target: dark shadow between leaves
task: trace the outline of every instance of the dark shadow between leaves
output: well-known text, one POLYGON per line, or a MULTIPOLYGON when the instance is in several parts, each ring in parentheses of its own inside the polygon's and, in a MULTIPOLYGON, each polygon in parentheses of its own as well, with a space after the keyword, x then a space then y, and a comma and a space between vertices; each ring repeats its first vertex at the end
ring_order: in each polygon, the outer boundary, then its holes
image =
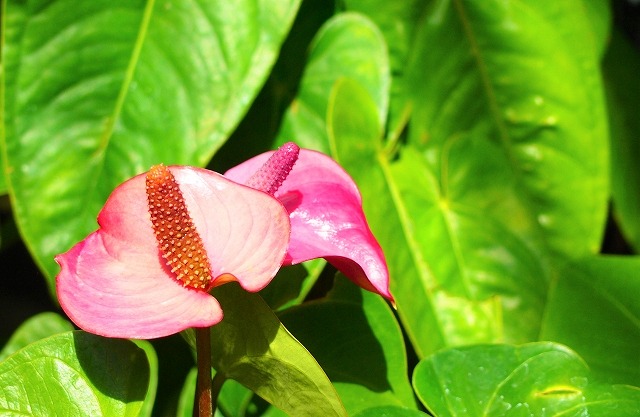
POLYGON ((382 346, 375 334, 364 309, 362 292, 358 287, 339 275, 334 289, 327 298, 318 300, 287 310, 280 315, 282 321, 290 332, 311 352, 332 381, 361 385, 374 392, 384 392, 392 389, 387 377, 387 360, 382 346))

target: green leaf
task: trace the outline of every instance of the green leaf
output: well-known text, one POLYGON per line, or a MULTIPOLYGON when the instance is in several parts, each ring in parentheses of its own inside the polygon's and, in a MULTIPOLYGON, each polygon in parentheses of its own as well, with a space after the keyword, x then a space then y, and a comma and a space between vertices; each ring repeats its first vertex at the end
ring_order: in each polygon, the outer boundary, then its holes
POLYGON ((636 252, 640 251, 640 195, 640 170, 637 165, 640 158, 640 120, 637 113, 640 103, 640 86, 637 81, 637 75, 640 71, 640 56, 637 50, 630 45, 619 32, 614 32, 603 64, 604 81, 607 87, 611 134, 611 142, 612 193, 614 213, 624 235, 633 246, 636 252))
POLYGON ((390 77, 388 59, 385 41, 378 29, 372 22, 362 15, 354 13, 342 13, 325 23, 314 39, 297 96, 286 113, 276 143, 294 140, 301 146, 329 153, 326 126, 327 106, 331 89, 339 78, 348 78, 359 81, 374 98, 378 109, 378 123, 384 123, 388 106, 390 77))
POLYGON ((355 417, 423 417, 428 415, 417 410, 404 407, 396 406, 382 406, 376 407, 368 408, 352 416, 355 417))
POLYGON ((0 364, 0 384, 3 393, 0 397, 0 415, 56 416, 139 416, 150 387, 150 366, 146 351, 129 340, 103 338, 86 333, 77 331, 58 334, 31 344, 10 356, 0 364))
POLYGON ((599 257, 594 256, 568 264, 559 275, 559 279, 551 291, 541 335, 541 339, 558 341, 569 346, 582 356, 594 372, 604 381, 640 386, 640 356, 637 351, 640 344, 640 305, 637 298, 640 293, 640 257, 599 257))
MULTIPOLYGON (((285 328, 259 295, 246 292, 236 282, 216 287, 212 293, 220 303, 224 313, 224 320, 213 327, 211 333, 213 367, 224 377, 236 380, 275 406, 291 415, 300 416, 315 416, 319 413, 329 416, 347 416, 346 412, 334 388, 322 369, 311 355, 285 328)), ((183 332, 192 345, 195 346, 193 331, 183 332)))
POLYGON ((600 78, 598 48, 592 24, 580 0, 527 2, 521 1, 502 2, 498 0, 471 2, 441 0, 435 3, 420 27, 411 74, 414 97, 414 109, 409 126, 409 141, 422 151, 440 182, 448 205, 466 205, 473 210, 489 209, 492 215, 539 250, 548 250, 574 257, 598 251, 603 233, 608 199, 608 149, 605 108, 600 78), (479 183, 478 177, 486 171, 493 171, 499 183, 479 183), (491 162, 479 157, 478 151, 493 155, 491 162))
POLYGON ((581 416, 585 417, 608 416, 636 416, 640 411, 640 389, 628 386, 603 384, 591 375, 589 369, 577 354, 563 346, 547 342, 527 344, 522 346, 496 345, 472 346, 441 351, 420 362, 414 370, 413 382, 416 393, 428 409, 439 417, 460 416, 470 417, 479 416, 581 416))
POLYGON ((406 72, 410 61, 417 28, 424 15, 428 0, 410 0, 398 1, 376 0, 343 0, 348 10, 364 14, 368 17, 377 25, 384 36, 389 50, 390 72, 392 77, 391 84, 389 118, 387 124, 389 132, 388 137, 397 138, 405 126, 411 109, 410 94, 412 86, 406 81, 406 72))
MULTIPOLYGON (((391 275, 391 289, 396 299, 400 316, 419 356, 423 356, 444 346, 503 340, 523 342, 537 339, 546 293, 543 277, 545 273, 536 256, 520 239, 484 211, 473 211, 466 207, 449 205, 438 192, 437 178, 422 155, 411 147, 404 148, 399 159, 392 160, 381 148, 379 128, 375 125, 374 106, 366 92, 355 83, 346 81, 336 85, 330 110, 331 137, 338 160, 353 176, 363 195, 364 208, 375 235, 379 238, 389 263, 391 275), (494 241, 500 235, 501 241, 494 241)), ((478 175, 478 182, 491 182, 496 172, 490 170, 478 175)), ((477 156, 489 164, 493 154, 480 152, 477 156)))
POLYGON ((302 303, 320 276, 327 263, 324 259, 315 259, 301 264, 279 269, 280 270, 276 276, 260 293, 261 297, 266 301, 273 310, 282 310, 292 306, 302 303))
POLYGON ((0 353, 0 361, 31 343, 59 333, 63 333, 69 331, 74 330, 73 324, 56 313, 46 312, 32 317, 22 323, 18 329, 14 332, 9 340, 0 353))
POLYGON ((195 393, 197 382, 197 374, 198 370, 195 367, 191 369, 186 378, 182 389, 180 393, 177 411, 176 414, 177 417, 192 417, 194 404, 195 393))
POLYGON ((380 296, 360 289, 339 273, 334 288, 325 298, 286 310, 280 314, 281 320, 294 335, 316 358, 334 384, 350 416, 372 406, 390 405, 416 408, 412 389, 407 378, 407 362, 402 333, 390 308, 380 296))
POLYGON ((408 143, 389 153, 392 143, 384 143, 381 125, 376 124, 377 107, 364 89, 349 81, 336 86, 328 112, 332 154, 352 176, 362 191, 365 213, 388 259, 392 286, 400 317, 419 358, 448 346, 493 342, 524 343, 538 339, 549 286, 554 273, 553 255, 575 257, 597 251, 603 231, 607 198, 607 138, 593 27, 582 13, 562 15, 564 5, 541 11, 548 3, 438 1, 428 8, 419 28, 412 56, 411 77, 414 108, 408 127, 408 143), (555 39, 574 27, 585 39, 587 52, 576 52, 575 34, 560 43, 555 39))
POLYGON ((101 0, 79 3, 71 0, 17 2, 4 0, 5 29, 2 50, 3 74, 2 141, 9 174, 7 178, 16 216, 25 241, 54 288, 53 278, 57 271, 53 256, 68 249, 96 227, 95 218, 106 198, 116 185, 156 163, 204 165, 237 125, 265 80, 298 8, 300 0, 246 0, 220 3, 197 0, 168 3, 138 0, 101 0))

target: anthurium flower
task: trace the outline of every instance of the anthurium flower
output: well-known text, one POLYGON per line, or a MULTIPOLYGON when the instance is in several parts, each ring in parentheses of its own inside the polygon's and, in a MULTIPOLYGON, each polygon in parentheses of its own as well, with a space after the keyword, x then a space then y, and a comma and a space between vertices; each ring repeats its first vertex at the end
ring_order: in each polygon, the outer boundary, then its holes
POLYGON ((191 327, 209 327, 219 322, 223 315, 220 305, 208 292, 213 287, 235 279, 247 291, 258 291, 268 284, 281 266, 319 257, 325 257, 361 286, 390 298, 386 265, 380 248, 366 225, 357 189, 346 173, 331 159, 319 153, 299 149, 295 144, 286 144, 277 152, 266 153, 242 164, 225 176, 200 168, 160 165, 123 183, 114 190, 98 216, 99 229, 65 253, 55 258, 62 268, 57 278, 57 292, 61 306, 73 322, 86 331, 109 337, 148 339, 170 335, 191 327))
MULTIPOLYGON (((389 288, 388 270, 382 250, 370 230, 363 211, 361 195, 356 185, 349 175, 331 158, 316 151, 301 149, 298 160, 283 183, 273 195, 285 206, 291 221, 291 239, 283 265, 296 264, 316 258, 324 258, 357 284, 363 288, 381 295, 393 301, 389 288)), ((268 152, 257 156, 227 171, 224 176, 238 182, 244 184, 274 153, 268 152)))

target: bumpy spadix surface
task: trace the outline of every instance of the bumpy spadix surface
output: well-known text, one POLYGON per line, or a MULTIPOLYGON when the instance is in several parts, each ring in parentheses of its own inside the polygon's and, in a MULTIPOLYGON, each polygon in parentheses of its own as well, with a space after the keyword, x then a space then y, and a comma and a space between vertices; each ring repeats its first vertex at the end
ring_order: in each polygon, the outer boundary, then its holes
MULTIPOLYGON (((326 259, 357 284, 366 289, 393 300, 389 290, 389 278, 387 266, 381 248, 369 228, 363 211, 361 197, 356 185, 347 173, 331 158, 321 153, 301 148, 298 159, 290 173, 275 193, 275 197, 282 202, 289 213, 291 224, 291 239, 284 265, 295 264, 321 257, 326 259)), ((240 183, 248 182, 254 174, 274 153, 268 152, 257 156, 227 171, 225 176, 240 183)))
POLYGON ((158 165, 151 168, 146 175, 146 191, 151 222, 161 254, 176 277, 184 286, 196 289, 208 289, 212 282, 208 257, 201 238, 189 213, 178 183, 167 167, 163 165, 158 165))
MULTIPOLYGON (((57 292, 62 308, 76 325, 89 332, 109 337, 150 339, 173 334, 190 327, 207 327, 220 322, 223 314, 218 303, 208 292, 183 286, 166 262, 153 229, 147 197, 144 173, 116 187, 98 216, 99 229, 64 254, 57 256, 56 260, 62 267, 57 279, 57 292)), ((288 214, 280 202, 264 193, 236 183, 208 170, 186 167, 168 167, 177 183, 192 222, 200 237, 208 259, 213 286, 235 279, 248 291, 258 291, 270 281, 281 266, 289 242, 290 226, 288 214)))

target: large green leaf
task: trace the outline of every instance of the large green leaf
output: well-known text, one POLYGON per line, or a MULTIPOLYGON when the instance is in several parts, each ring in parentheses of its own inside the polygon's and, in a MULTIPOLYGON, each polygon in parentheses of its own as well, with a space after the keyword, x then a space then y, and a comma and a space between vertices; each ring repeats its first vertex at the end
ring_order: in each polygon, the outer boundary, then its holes
POLYGON ((337 87, 329 108, 329 128, 333 155, 355 179, 361 190, 367 217, 389 260, 392 287, 402 321, 419 356, 424 356, 446 346, 488 342, 522 343, 538 339, 548 286, 555 272, 551 254, 574 257, 597 251, 603 231, 607 197, 607 135, 598 67, 598 36, 583 9, 574 14, 558 12, 567 7, 536 2, 483 2, 433 1, 418 29, 410 67, 414 109, 408 127, 408 143, 391 155, 375 116, 379 110, 364 90, 347 81, 337 87), (573 29, 585 39, 582 52, 575 51, 577 34, 562 36, 573 29))
MULTIPOLYGON (((246 292, 237 283, 229 283, 214 289, 213 294, 219 301, 224 312, 224 320, 213 327, 211 332, 212 352, 212 363, 220 377, 236 380, 275 406, 291 415, 300 416, 315 416, 319 413, 328 416, 347 416, 346 412, 332 384, 311 354, 288 332, 268 306, 259 295, 246 292)), ((189 330, 184 334, 193 346, 195 346, 193 331, 189 330)))
POLYGON ((435 1, 419 31, 410 78, 414 89, 414 110, 409 127, 409 140, 423 152, 439 181, 443 197, 448 205, 467 205, 473 210, 488 209, 493 217, 527 240, 527 244, 571 256, 577 256, 598 251, 603 232, 608 198, 608 154, 607 129, 598 58, 600 43, 581 1, 502 1, 466 2, 458 0, 435 1), (493 170, 494 182, 486 184, 481 175, 493 170), (489 153, 492 160, 484 160, 489 153))
POLYGON ((628 386, 603 384, 593 377, 583 360, 571 350, 553 343, 534 343, 520 346, 500 345, 483 345, 452 349, 436 353, 420 362, 415 369, 413 377, 414 388, 420 399, 437 417, 462 416, 466 417, 485 416, 548 416, 615 417, 636 416, 640 414, 640 389, 628 386))
POLYGON ((19 328, 15 331, 0 352, 0 362, 15 352, 31 343, 56 334, 74 330, 73 324, 56 313, 47 312, 36 315, 30 318, 21 324, 19 328))
POLYGON ((301 146, 329 153, 326 124, 327 105, 331 88, 339 78, 349 78, 359 81, 369 92, 376 102, 379 110, 379 123, 384 123, 388 106, 390 75, 386 45, 384 39, 376 26, 364 16, 356 13, 343 13, 329 20, 320 30, 314 39, 297 96, 286 113, 277 140, 278 144, 293 140, 301 146))
POLYGON ((2 135, 7 163, 9 188, 22 234, 39 264, 53 283, 52 278, 58 271, 52 256, 65 250, 95 228, 95 218, 106 197, 117 184, 157 163, 203 165, 222 144, 241 118, 266 78, 298 8, 299 0, 244 0, 235 2, 126 0, 98 0, 79 3, 72 0, 5 1, 5 28, 2 49, 4 102, 2 135))
POLYGON ((640 257, 599 257, 594 256, 571 263, 564 268, 550 294, 541 336, 542 340, 552 340, 568 345, 582 356, 593 370, 604 380, 640 386, 640 356, 637 351, 640 344, 640 304, 637 299, 640 292, 640 257))
POLYGON ((605 56, 603 68, 609 107, 611 134, 611 143, 612 193, 615 216, 625 236, 637 251, 640 251, 640 194, 640 171, 638 163, 640 159, 640 119, 637 112, 640 107, 640 85, 637 81, 637 76, 640 72, 640 55, 623 37, 620 33, 614 32, 609 48, 605 56))
MULTIPOLYGON (((423 356, 444 346, 503 340, 526 342, 537 338, 546 292, 545 273, 536 256, 522 241, 499 222, 486 215, 486 211, 447 204, 440 195, 436 177, 421 154, 411 147, 406 147, 398 160, 393 160, 381 149, 380 128, 376 126, 374 104, 363 89, 353 82, 344 81, 337 85, 330 109, 330 135, 338 160, 354 177, 363 195, 365 210, 375 234, 380 240, 388 260, 391 273, 391 288, 397 302, 399 313, 418 354, 423 356)), ((495 172, 487 171, 477 181, 491 181, 495 172)), ((491 160, 492 153, 480 153, 486 162, 491 160)))
POLYGON ((54 416, 139 416, 145 399, 149 394, 148 390, 156 388, 150 383, 150 363, 147 355, 148 351, 127 340, 103 338, 77 331, 58 334, 31 344, 10 356, 0 364, 0 384, 2 391, 0 398, 0 415, 23 415, 49 417, 54 416))
POLYGON ((360 289, 338 273, 335 287, 326 298, 304 304, 287 310, 279 315, 285 325, 303 345, 314 355, 333 383, 341 397, 349 414, 352 415, 370 407, 388 405, 411 407, 416 408, 412 390, 407 377, 407 360, 401 331, 390 308, 380 296, 360 289))

